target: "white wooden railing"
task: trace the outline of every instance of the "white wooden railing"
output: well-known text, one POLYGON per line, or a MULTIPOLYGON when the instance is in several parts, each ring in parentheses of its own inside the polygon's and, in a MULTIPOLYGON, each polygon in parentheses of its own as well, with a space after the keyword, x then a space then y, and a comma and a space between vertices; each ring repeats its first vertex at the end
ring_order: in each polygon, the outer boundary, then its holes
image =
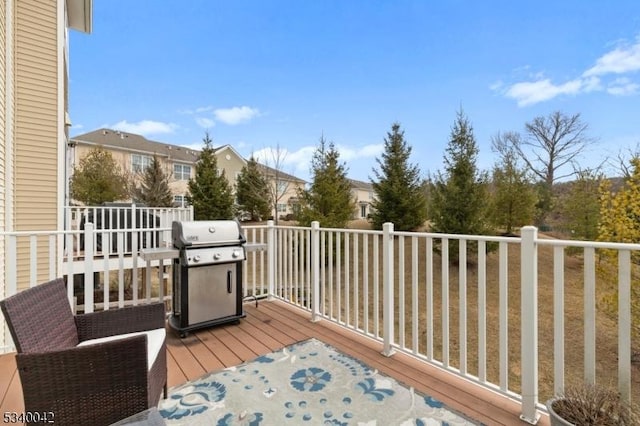
MULTIPOLYGON (((399 350, 522 403, 522 419, 534 424, 542 407, 539 388, 543 383, 550 393, 563 391, 568 373, 573 377, 577 368, 583 370, 579 376, 589 383, 600 379, 597 371, 599 348, 597 312, 600 251, 609 249, 617 253, 616 277, 612 277, 617 290, 617 360, 613 376, 624 399, 637 400, 637 367, 632 365, 632 341, 631 287, 639 278, 633 260, 640 251, 640 245, 547 239, 540 238, 535 227, 523 227, 520 238, 402 232, 394 231, 392 224, 385 224, 382 231, 319 228, 317 221, 309 228, 275 226, 271 221, 264 225, 242 227, 249 243, 266 244, 266 251, 251 251, 244 266, 244 295, 278 298, 308 312, 312 321, 331 321, 380 342, 382 352, 389 357, 399 350), (580 365, 568 364, 566 346, 576 333, 567 327, 576 324, 581 328, 584 341, 580 365), (565 302, 569 289, 583 288, 581 318, 567 319, 565 302), (540 371, 541 344, 552 346, 551 375, 540 371), (568 287, 566 262, 580 263, 581 282, 568 287), (552 251, 552 271, 540 270, 538 255, 543 250, 552 251), (538 330, 543 315, 552 315, 552 329, 538 330), (550 285, 540 276, 552 277, 550 285)), ((139 278, 147 264, 137 256, 144 244, 138 245, 139 235, 170 232, 170 228, 96 229, 87 223, 83 229, 53 232, 1 232, 0 236, 6 247, 4 297, 49 278, 64 275, 69 283, 81 275, 83 287, 68 285, 70 299, 76 308, 87 312, 155 300, 170 300, 171 285, 164 286, 163 261, 152 261, 150 267, 158 268, 159 278, 154 288, 139 278), (70 247, 83 236, 84 251, 66 250, 62 259, 56 259, 57 246, 70 247), (101 236, 106 246, 96 249, 95 236, 101 236), (134 255, 129 255, 124 245, 129 237, 134 255), (96 302, 113 298, 112 293, 118 294, 111 303, 96 302), (116 285, 105 285, 113 276, 116 285), (115 255, 110 245, 115 241, 115 255)), ((5 332, 5 351, 11 348, 5 332)))
POLYGON ((379 341, 385 355, 392 356, 395 351, 402 351, 521 402, 523 420, 535 424, 543 407, 540 398, 539 334, 545 334, 544 343, 553 346, 552 374, 543 374, 547 390, 544 399, 565 389, 565 374, 592 383, 596 382, 597 346, 596 315, 596 284, 597 250, 608 249, 618 252, 616 287, 618 295, 617 333, 618 337, 616 373, 599 379, 615 381, 623 398, 629 401, 638 397, 638 377, 632 393, 632 378, 639 368, 632 366, 631 284, 634 276, 631 258, 640 251, 640 244, 624 244, 545 239, 539 238, 535 227, 524 227, 519 238, 404 232, 394 231, 392 224, 385 224, 382 231, 322 229, 315 222, 311 228, 283 227, 268 228, 269 248, 274 296, 308 311, 312 320, 328 320, 379 341), (583 331, 582 366, 565 363, 566 337, 575 337, 575 331, 567 328, 565 302, 565 258, 582 260, 581 283, 572 287, 584 288, 582 318, 577 320, 583 331), (539 304, 538 252, 546 248, 554 250, 552 271, 543 271, 546 276, 552 276, 552 289, 545 288, 545 302, 551 305, 552 329, 539 330, 538 312, 544 307, 539 304), (498 324, 497 329, 489 336, 487 324, 490 319, 498 324), (449 246, 453 241, 458 247, 457 253, 450 253, 449 246), (488 285, 497 287, 488 292, 488 285), (489 262, 490 256, 498 261, 489 262))

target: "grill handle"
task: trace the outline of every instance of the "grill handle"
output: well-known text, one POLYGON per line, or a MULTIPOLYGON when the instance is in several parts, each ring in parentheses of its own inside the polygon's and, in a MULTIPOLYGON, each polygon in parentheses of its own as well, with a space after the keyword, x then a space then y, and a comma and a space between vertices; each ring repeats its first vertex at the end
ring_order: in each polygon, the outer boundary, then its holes
POLYGON ((229 270, 227 272, 227 290, 230 295, 232 292, 232 272, 233 271, 229 270))

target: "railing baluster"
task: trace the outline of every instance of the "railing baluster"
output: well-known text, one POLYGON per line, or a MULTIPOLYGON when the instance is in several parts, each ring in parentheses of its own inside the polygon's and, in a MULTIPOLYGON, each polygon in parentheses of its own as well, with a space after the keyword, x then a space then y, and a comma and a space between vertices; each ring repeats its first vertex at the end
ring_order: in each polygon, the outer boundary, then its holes
MULTIPOLYGON (((363 307, 364 311, 363 316, 363 322, 364 332, 368 334, 370 333, 369 316, 369 275, 369 235, 365 233, 363 236, 363 273, 362 271, 363 282, 362 286, 363 290, 363 307)), ((374 274, 378 272, 374 270, 374 274)))
POLYGON ((399 344, 402 349, 406 348, 405 335, 405 307, 406 303, 405 292, 405 238, 403 234, 398 237, 398 324, 399 344))
POLYGON ((344 237, 344 268, 345 286, 344 290, 345 322, 346 325, 351 325, 350 298, 350 234, 345 232, 343 235, 344 237))
POLYGON ((441 309, 442 325, 442 361, 445 368, 449 368, 449 288, 449 242, 448 238, 442 238, 442 257, 441 261, 442 269, 442 305, 441 309))
POLYGON ((554 288, 553 292, 554 296, 554 364, 554 393, 561 396, 564 392, 564 366, 565 362, 564 351, 565 340, 564 325, 564 319, 565 315, 564 308, 564 247, 556 246, 553 251, 554 255, 554 288))
POLYGON ((385 223, 383 226, 383 332, 384 336, 383 353, 386 356, 391 356, 394 352, 392 346, 395 340, 394 335, 394 324, 395 320, 394 309, 394 233, 394 225, 391 223, 385 223))
POLYGON ((353 278, 354 282, 353 287, 353 295, 354 293, 353 301, 354 323, 354 328, 358 329, 360 324, 359 323, 360 314, 359 313, 359 302, 360 294, 359 290, 360 286, 359 275, 359 234, 354 233, 353 238, 353 255, 354 259, 353 278))
POLYGON ((418 278, 418 240, 415 236, 411 238, 412 245, 412 260, 411 264, 412 268, 412 294, 411 298, 412 302, 412 345, 413 353, 416 354, 419 352, 419 315, 418 278))
POLYGON ((595 353, 596 339, 596 306, 595 265, 595 249, 591 247, 586 247, 584 253, 584 327, 584 378, 587 383, 595 383, 596 377, 596 357, 595 353))
POLYGON ((486 353, 487 337, 486 335, 487 331, 486 327, 487 315, 487 296, 486 292, 487 282, 487 271, 486 242, 482 240, 478 242, 478 377, 481 382, 486 382, 487 378, 487 358, 486 353))
POLYGON ((631 324, 632 320, 631 313, 631 252, 628 250, 620 250, 618 253, 618 281, 619 285, 618 290, 618 389, 623 401, 630 404, 631 398, 631 324))
POLYGON ((38 253, 38 244, 37 235, 30 235, 29 240, 29 245, 30 259, 29 266, 30 264, 29 272, 30 278, 29 283, 30 287, 36 286, 38 281, 38 268, 37 264, 38 258, 37 251, 38 253))
POLYGON ((466 298, 467 288, 467 243, 466 239, 460 239, 459 243, 459 323, 459 369, 461 374, 466 375, 467 371, 467 302, 466 298))
POLYGON ((509 359, 508 336, 509 334, 508 319, 508 245, 504 242, 500 242, 499 246, 499 321, 499 383, 500 389, 504 392, 508 391, 509 369, 509 359))
POLYGON ((336 292, 337 314, 337 319, 339 323, 342 321, 342 256, 342 246, 341 242, 343 233, 339 232, 336 232, 336 292))
POLYGON ((85 223, 85 228, 84 232, 85 238, 85 255, 84 260, 85 264, 84 273, 84 313, 90 313, 94 311, 94 281, 93 277, 94 263, 94 223, 85 223))
POLYGON ((56 273, 57 265, 56 259, 60 256, 56 256, 57 248, 56 250, 57 240, 57 235, 52 233, 49 237, 49 273, 48 280, 54 280, 57 275, 56 273))
POLYGON ((427 237, 425 251, 426 262, 425 266, 426 284, 425 306, 426 310, 426 356, 431 361, 434 357, 433 350, 434 328, 433 301, 433 237, 427 237))
POLYGON ((334 277, 334 249, 333 245, 334 237, 333 239, 334 233, 333 231, 329 231, 328 237, 328 245, 329 253, 328 257, 329 273, 329 316, 333 321, 334 317, 334 277))
POLYGON ((380 333, 379 320, 380 315, 379 282, 379 274, 380 270, 379 265, 379 240, 380 236, 376 234, 373 237, 373 269, 374 273, 373 278, 373 294, 374 304, 373 302, 374 310, 374 337, 380 337, 380 333))
POLYGON ((110 258, 112 237, 112 233, 102 232, 103 257, 104 267, 103 292, 103 300, 104 304, 103 309, 107 311, 110 307, 110 258))

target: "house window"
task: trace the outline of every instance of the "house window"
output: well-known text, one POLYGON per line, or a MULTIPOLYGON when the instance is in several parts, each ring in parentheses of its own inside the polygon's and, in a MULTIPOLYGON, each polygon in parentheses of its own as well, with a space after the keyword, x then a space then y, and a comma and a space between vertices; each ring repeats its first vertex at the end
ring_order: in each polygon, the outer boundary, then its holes
POLYGON ((360 217, 362 218, 366 218, 367 216, 367 204, 364 204, 364 203, 360 205, 360 217))
POLYGON ((179 207, 187 207, 189 204, 187 198, 183 195, 175 195, 174 198, 174 206, 179 207))
POLYGON ((191 176, 191 166, 182 164, 174 164, 174 179, 177 180, 189 180, 191 176))
POLYGON ((277 212, 281 212, 280 213, 288 211, 287 210, 287 204, 283 203, 278 203, 277 206, 277 212))
POLYGON ((132 166, 132 170, 136 173, 140 173, 145 171, 147 167, 151 165, 152 161, 152 157, 150 156, 138 154, 132 154, 131 159, 132 166))

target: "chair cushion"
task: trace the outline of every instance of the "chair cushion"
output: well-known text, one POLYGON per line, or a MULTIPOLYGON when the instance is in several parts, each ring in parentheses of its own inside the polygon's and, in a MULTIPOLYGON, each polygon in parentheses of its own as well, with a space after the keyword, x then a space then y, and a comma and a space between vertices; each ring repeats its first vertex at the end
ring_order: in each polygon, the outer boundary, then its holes
POLYGON ((76 346, 84 346, 107 342, 130 337, 146 334, 147 336, 147 349, 148 369, 150 370, 162 347, 166 336, 166 330, 163 328, 151 330, 111 336, 87 340, 81 342, 76 346))

